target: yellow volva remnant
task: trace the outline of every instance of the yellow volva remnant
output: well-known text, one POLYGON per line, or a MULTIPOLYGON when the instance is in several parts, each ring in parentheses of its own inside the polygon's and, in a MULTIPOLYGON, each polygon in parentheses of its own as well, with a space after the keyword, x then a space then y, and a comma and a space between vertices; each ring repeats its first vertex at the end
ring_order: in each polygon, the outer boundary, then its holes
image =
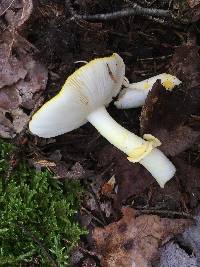
POLYGON ((143 134, 143 139, 146 140, 142 145, 135 149, 130 153, 129 154, 127 158, 130 162, 134 162, 132 163, 138 162, 142 159, 148 154, 156 147, 160 146, 161 144, 160 140, 153 136, 154 135, 149 134, 145 134, 144 136, 143 134))
POLYGON ((127 155, 131 162, 138 162, 144 166, 155 178, 162 188, 168 180, 172 178, 175 172, 175 167, 161 151, 155 148, 160 145, 159 140, 150 135, 144 136, 144 139, 127 130, 117 123, 108 113, 105 108, 119 92, 123 83, 127 81, 125 77, 125 66, 123 60, 118 54, 115 53, 111 56, 93 60, 82 67, 69 76, 61 90, 57 95, 41 107, 32 118, 29 124, 30 131, 38 136, 47 138, 56 136, 73 130, 79 127, 89 121, 99 132, 103 136, 112 144, 127 155))

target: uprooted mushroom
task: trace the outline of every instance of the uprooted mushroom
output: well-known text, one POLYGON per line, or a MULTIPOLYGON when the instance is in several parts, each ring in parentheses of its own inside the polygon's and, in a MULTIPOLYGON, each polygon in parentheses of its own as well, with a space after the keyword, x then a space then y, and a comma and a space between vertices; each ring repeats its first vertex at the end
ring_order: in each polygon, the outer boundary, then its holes
POLYGON ((29 124, 30 131, 38 136, 47 138, 57 136, 75 129, 89 121, 109 142, 128 155, 128 160, 132 162, 138 162, 144 166, 155 178, 162 188, 168 180, 172 178, 175 172, 175 167, 163 153, 155 147, 161 144, 158 139, 151 135, 144 135, 144 139, 127 130, 117 123, 108 113, 105 108, 119 92, 124 81, 125 77, 125 66, 123 60, 118 54, 114 53, 113 56, 95 59, 80 68, 69 76, 60 92, 53 98, 42 106, 35 114, 29 124))
POLYGON ((117 101, 114 103, 117 108, 121 109, 136 108, 141 106, 144 105, 146 99, 149 92, 150 91, 157 80, 161 80, 161 83, 166 90, 172 90, 175 86, 180 84, 181 82, 178 78, 172 75, 166 73, 162 73, 162 74, 157 75, 148 79, 146 79, 142 81, 130 84, 128 80, 125 80, 124 83, 125 89, 121 91, 117 101))

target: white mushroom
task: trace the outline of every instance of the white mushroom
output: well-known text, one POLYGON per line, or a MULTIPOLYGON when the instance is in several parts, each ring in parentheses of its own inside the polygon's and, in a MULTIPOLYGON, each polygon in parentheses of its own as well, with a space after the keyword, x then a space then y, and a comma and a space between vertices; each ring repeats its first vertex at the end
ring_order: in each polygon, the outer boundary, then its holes
POLYGON ((129 82, 128 81, 124 82, 125 89, 121 91, 117 101, 113 104, 115 104, 117 108, 121 109, 136 108, 141 106, 144 105, 147 96, 149 92, 152 88, 154 84, 158 79, 161 80, 161 84, 168 90, 172 90, 175 86, 180 84, 181 82, 178 78, 169 74, 163 73, 158 75, 157 75, 148 79, 144 80, 140 82, 129 84, 129 82))
POLYGON ((132 162, 139 162, 151 173, 162 187, 168 180, 172 178, 175 172, 175 167, 161 151, 155 148, 161 143, 154 137, 150 135, 144 135, 145 140, 135 135, 118 124, 108 113, 105 108, 119 92, 123 82, 125 73, 125 66, 121 57, 117 54, 113 54, 112 56, 93 60, 76 71, 67 79, 61 91, 53 98, 41 107, 32 118, 29 124, 30 131, 35 134, 41 137, 53 137, 73 130, 79 127, 88 121, 112 144, 128 155, 128 160, 132 162))

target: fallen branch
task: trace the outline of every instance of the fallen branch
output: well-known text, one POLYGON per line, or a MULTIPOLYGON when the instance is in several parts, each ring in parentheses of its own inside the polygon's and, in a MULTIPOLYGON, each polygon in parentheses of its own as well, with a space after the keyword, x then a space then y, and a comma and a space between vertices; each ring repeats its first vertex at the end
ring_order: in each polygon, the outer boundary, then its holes
POLYGON ((123 9, 123 10, 105 14, 86 15, 74 15, 73 17, 74 19, 93 20, 105 20, 103 21, 109 20, 113 20, 129 16, 138 15, 144 16, 148 16, 161 17, 170 18, 171 16, 170 12, 167 10, 151 8, 144 8, 136 4, 133 4, 135 5, 131 8, 129 8, 123 9))

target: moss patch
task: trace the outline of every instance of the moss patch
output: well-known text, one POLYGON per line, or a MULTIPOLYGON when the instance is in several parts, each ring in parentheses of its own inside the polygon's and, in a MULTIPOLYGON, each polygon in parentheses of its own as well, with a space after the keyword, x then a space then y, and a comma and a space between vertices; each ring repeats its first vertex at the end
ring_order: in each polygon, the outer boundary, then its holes
POLYGON ((41 266, 64 266, 68 265, 69 253, 72 247, 77 244, 80 236, 86 232, 79 227, 75 219, 76 214, 83 191, 77 182, 69 182, 64 185, 51 178, 51 173, 48 171, 37 172, 29 167, 26 162, 20 162, 17 167, 11 168, 12 164, 11 155, 15 149, 11 145, 0 140, 0 262, 1 266, 16 266, 23 262, 35 263, 41 266))

